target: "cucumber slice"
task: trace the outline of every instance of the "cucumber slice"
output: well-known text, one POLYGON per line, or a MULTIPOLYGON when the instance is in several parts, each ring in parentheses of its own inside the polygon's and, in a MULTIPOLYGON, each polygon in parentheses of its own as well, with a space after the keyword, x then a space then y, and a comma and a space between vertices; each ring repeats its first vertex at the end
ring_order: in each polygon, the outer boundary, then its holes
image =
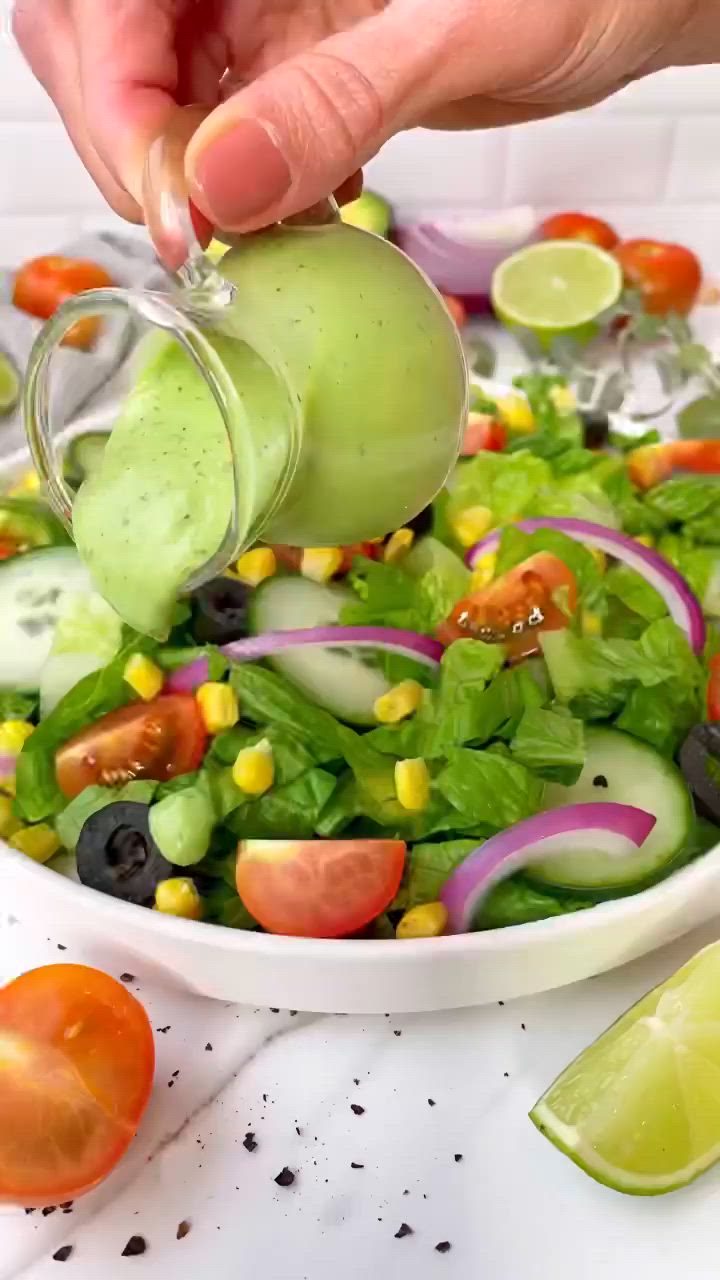
MULTIPOLYGON (((268 660, 275 669, 299 687, 307 696, 339 718, 355 724, 367 725, 375 723, 373 709, 376 699, 388 691, 390 684, 366 650, 345 650, 325 648, 285 650, 268 660)), ((355 598, 352 592, 338 587, 328 587, 297 577, 268 579, 256 592, 250 611, 250 628, 254 634, 334 625, 338 624, 343 606, 355 598)))
POLYGON ((614 858, 606 853, 583 850, 533 863, 526 872, 535 881, 556 887, 614 893, 634 892, 640 885, 662 876, 689 843, 694 823, 694 813, 690 793, 681 773, 673 762, 661 756, 645 743, 617 730, 586 727, 586 761, 578 781, 571 788, 549 783, 545 793, 545 808, 592 802, 613 802, 637 806, 655 815, 656 824, 646 841, 632 858, 614 858))
POLYGON ((90 474, 97 470, 102 458, 110 432, 88 432, 75 437, 68 445, 64 459, 64 471, 66 479, 75 486, 79 486, 90 474))
POLYGON ((92 590, 88 572, 72 547, 52 547, 17 556, 0 564, 0 689, 38 690, 42 670, 50 652, 56 624, 69 598, 79 593, 86 594, 92 590))

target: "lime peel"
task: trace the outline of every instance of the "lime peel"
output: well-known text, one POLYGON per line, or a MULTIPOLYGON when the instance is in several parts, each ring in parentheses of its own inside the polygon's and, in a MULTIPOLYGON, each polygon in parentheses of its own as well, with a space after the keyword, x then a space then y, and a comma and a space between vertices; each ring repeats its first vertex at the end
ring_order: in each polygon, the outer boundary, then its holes
POLYGON ((615 1190, 631 1195, 659 1195, 685 1186, 720 1159, 720 942, 703 949, 666 982, 652 991, 628 1011, 563 1072, 529 1114, 534 1124, 554 1145, 595 1180, 615 1190))

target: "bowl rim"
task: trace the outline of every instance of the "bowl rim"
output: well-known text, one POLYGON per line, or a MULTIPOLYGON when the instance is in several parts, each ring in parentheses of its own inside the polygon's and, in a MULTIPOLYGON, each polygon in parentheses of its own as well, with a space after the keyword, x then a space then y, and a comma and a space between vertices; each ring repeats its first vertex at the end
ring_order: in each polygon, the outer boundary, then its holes
POLYGON ((9 868, 32 884, 52 876, 56 883, 55 891, 61 903, 67 900, 95 902, 95 913, 121 924, 129 922, 128 910, 139 931, 174 940, 240 953, 273 954, 275 958, 296 956, 299 951, 309 961, 329 958, 329 952, 341 946, 343 959, 356 962, 362 955, 380 962, 392 961, 395 966, 413 961, 432 947, 437 956, 445 958, 466 952, 478 955, 515 950, 518 946, 540 944, 550 936, 568 943, 621 918, 631 921, 684 887, 693 888, 720 865, 720 843, 663 880, 637 893, 600 902, 587 910, 496 929, 424 939, 366 939, 308 938, 236 929, 213 922, 195 921, 151 911, 146 907, 124 901, 77 882, 47 866, 36 863, 0 839, 0 856, 9 868))

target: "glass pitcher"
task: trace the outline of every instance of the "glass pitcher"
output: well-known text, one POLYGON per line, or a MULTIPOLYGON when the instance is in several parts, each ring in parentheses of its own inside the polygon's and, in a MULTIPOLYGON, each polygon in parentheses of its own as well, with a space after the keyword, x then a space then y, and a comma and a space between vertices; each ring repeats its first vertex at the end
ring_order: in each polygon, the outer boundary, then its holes
POLYGON ((457 457, 467 414, 467 373, 459 334, 439 295, 412 262, 386 240, 340 223, 334 203, 262 232, 237 238, 215 264, 198 245, 192 211, 178 179, 185 139, 178 134, 154 143, 146 167, 144 200, 147 225, 159 256, 177 275, 167 293, 108 288, 68 299, 44 326, 31 353, 25 388, 25 422, 32 455, 56 513, 71 532, 99 590, 130 625, 153 634, 165 634, 176 597, 220 573, 256 540, 300 546, 333 546, 382 537, 421 511, 443 485, 457 457), (100 425, 110 435, 91 475, 74 491, 63 470, 62 450, 78 431, 77 419, 62 412, 62 389, 53 385, 53 356, 68 329, 87 316, 102 317, 106 326, 130 319, 134 337, 122 394, 100 425))

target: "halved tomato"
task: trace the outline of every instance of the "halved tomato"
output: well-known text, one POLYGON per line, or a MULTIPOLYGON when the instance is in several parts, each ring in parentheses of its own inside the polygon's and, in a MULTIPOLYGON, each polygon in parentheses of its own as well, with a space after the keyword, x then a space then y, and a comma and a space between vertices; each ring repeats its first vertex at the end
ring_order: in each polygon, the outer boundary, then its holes
POLYGON ((167 694, 146 703, 134 703, 108 714, 72 738, 59 749, 56 756, 56 773, 59 787, 71 799, 90 785, 122 785, 134 778, 144 778, 162 781, 196 770, 202 762, 208 735, 195 698, 188 694, 167 694))
POLYGON ((357 839, 353 840, 246 840, 239 844, 236 868, 236 884, 239 896, 250 913, 268 932, 303 937, 342 937, 356 932, 385 912, 398 891, 405 863, 406 846, 403 841, 386 839, 357 839))
POLYGON ((709 660, 709 676, 707 690, 707 717, 710 722, 720 722, 720 655, 716 655, 709 660))
POLYGON ((103 972, 80 965, 53 965, 28 972, 0 990, 0 1202, 40 1207, 72 1199, 97 1185, 121 1159, 137 1130, 151 1092, 154 1070, 154 1042, 146 1011, 124 986, 103 972))
POLYGON ((538 634, 543 631, 566 628, 577 606, 577 585, 574 575, 561 559, 549 553, 541 552, 530 557, 499 577, 487 587, 462 599, 437 631, 438 640, 447 645, 460 638, 476 638, 485 642, 503 644, 511 661, 539 652, 538 634))

